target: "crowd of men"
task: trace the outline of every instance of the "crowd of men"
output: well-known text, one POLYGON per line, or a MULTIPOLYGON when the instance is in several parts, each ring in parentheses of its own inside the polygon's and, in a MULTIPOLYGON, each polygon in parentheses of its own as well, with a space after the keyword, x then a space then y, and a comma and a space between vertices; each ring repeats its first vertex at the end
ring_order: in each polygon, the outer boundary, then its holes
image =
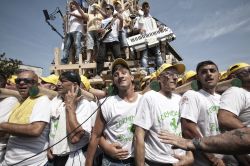
MULTIPOLYGON (((84 45, 86 46, 86 56, 85 63, 94 62, 97 64, 96 70, 96 78, 100 78, 104 69, 104 62, 108 60, 107 52, 111 51, 113 58, 133 59, 128 45, 127 38, 133 35, 140 34, 144 35, 162 28, 150 14, 150 7, 148 2, 143 2, 140 6, 137 1, 130 0, 122 2, 119 0, 115 0, 110 4, 102 0, 100 4, 96 3, 91 5, 85 10, 75 1, 69 1, 69 10, 67 13, 65 21, 65 35, 63 52, 63 56, 61 60, 61 64, 67 64, 69 60, 70 50, 75 45, 75 54, 74 56, 77 60, 81 53, 83 34, 86 34, 86 41, 84 45), (125 56, 123 58, 121 52, 124 52, 125 56), (87 26, 83 27, 85 23, 87 26)), ((149 53, 151 53, 155 60, 155 70, 162 65, 163 61, 159 45, 143 50, 140 60, 141 67, 144 68, 144 73, 149 73, 148 66, 149 53)))
POLYGON ((92 58, 97 61, 97 75, 101 75, 108 50, 110 48, 115 59, 111 65, 112 86, 107 93, 105 89, 94 89, 86 77, 73 71, 64 71, 58 76, 53 74, 47 77, 38 77, 34 71, 23 70, 8 78, 0 72, 0 165, 5 166, 13 165, 24 166, 80 166, 84 165, 89 166, 114 166, 123 165, 130 166, 134 165, 141 166, 182 166, 186 165, 205 166, 231 166, 250 165, 250 128, 250 63, 235 63, 224 72, 220 72, 217 64, 210 60, 203 61, 198 63, 195 71, 185 71, 185 65, 181 63, 169 64, 163 62, 160 51, 159 46, 144 50, 141 59, 141 66, 148 70, 148 52, 152 52, 155 57, 155 71, 141 80, 141 89, 137 90, 134 77, 125 59, 130 59, 126 39, 131 31, 145 34, 157 28, 157 24, 149 13, 150 6, 148 2, 142 3, 141 10, 130 9, 132 5, 130 1, 125 2, 124 8, 119 0, 114 0, 113 5, 104 3, 100 6, 94 3, 89 9, 86 13, 74 0, 69 3, 68 19, 62 63, 67 63, 72 43, 76 48, 76 58, 81 52, 81 40, 83 33, 83 21, 87 22, 87 56, 86 63, 88 63, 96 50, 96 58, 92 58), (242 83, 240 87, 229 86, 223 90, 217 90, 218 82, 235 79, 242 83), (189 88, 184 93, 176 94, 177 87, 184 87, 192 82, 197 88, 189 88), (137 13, 138 17, 132 25, 130 15, 137 13), (124 49, 126 57, 122 58, 120 48, 124 49), (152 83, 156 83, 158 88, 153 88, 152 83), (105 35, 109 27, 110 32, 105 35))
POLYGON ((210 60, 201 62, 197 64, 195 80, 198 84, 199 90, 189 90, 182 95, 174 93, 177 86, 178 80, 181 76, 186 80, 189 72, 185 72, 185 64, 162 64, 155 73, 155 79, 159 84, 160 90, 150 90, 144 93, 135 91, 134 78, 126 61, 121 58, 117 58, 112 65, 113 91, 112 95, 100 90, 92 88, 87 78, 72 71, 62 72, 60 76, 52 75, 40 78, 32 71, 27 70, 19 72, 13 81, 13 77, 8 79, 1 75, 0 84, 2 89, 10 87, 18 91, 20 98, 16 98, 16 96, 2 97, 0 101, 1 165, 52 165, 56 166, 69 165, 147 165, 151 166, 168 165, 249 165, 249 157, 250 137, 249 133, 250 95, 250 65, 246 63, 238 63, 229 67, 223 79, 237 78, 241 81, 242 87, 230 87, 220 95, 215 90, 221 78, 218 66, 210 60), (57 93, 52 97, 47 93, 42 93, 42 88, 47 88, 48 92, 52 91, 57 93))

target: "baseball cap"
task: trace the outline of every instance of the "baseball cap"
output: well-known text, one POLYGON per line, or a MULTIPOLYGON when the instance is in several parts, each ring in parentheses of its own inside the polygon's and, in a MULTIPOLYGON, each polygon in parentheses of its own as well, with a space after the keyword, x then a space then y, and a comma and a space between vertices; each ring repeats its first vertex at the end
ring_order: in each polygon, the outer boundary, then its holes
POLYGON ((227 69, 228 75, 228 76, 237 71, 240 69, 244 68, 245 67, 249 67, 250 65, 246 63, 240 62, 242 63, 237 63, 229 67, 228 71, 227 69))
POLYGON ((156 75, 157 77, 165 70, 172 67, 176 69, 179 73, 180 74, 182 74, 185 70, 185 65, 180 63, 178 64, 173 64, 175 65, 165 63, 163 64, 162 64, 160 68, 158 68, 157 72, 156 70, 156 75))
POLYGON ((121 5, 121 1, 119 0, 114 0, 113 3, 115 5, 117 3, 121 5))
POLYGON ((182 78, 182 84, 185 84, 187 81, 189 79, 195 76, 196 76, 196 72, 192 70, 189 70, 191 71, 186 72, 182 78))
POLYGON ((82 82, 86 89, 87 90, 89 90, 91 87, 90 82, 87 77, 86 77, 83 75, 81 75, 80 78, 81 78, 81 82, 82 82))
POLYGON ((7 81, 8 82, 9 82, 13 84, 17 84, 15 83, 15 79, 18 77, 15 75, 11 75, 10 79, 9 77, 7 81))
POLYGON ((227 79, 228 74, 227 71, 223 71, 221 72, 220 73, 220 81, 223 80, 227 79))
POLYGON ((116 71, 114 71, 115 67, 115 66, 120 65, 121 65, 129 70, 130 70, 128 65, 126 61, 125 60, 121 58, 119 58, 115 59, 115 60, 112 64, 111 68, 112 74, 116 71))
POLYGON ((47 82, 45 83, 50 83, 56 85, 57 85, 58 79, 59 81, 59 76, 58 76, 54 74, 53 74, 51 75, 50 75, 46 77, 40 77, 42 81, 47 82))

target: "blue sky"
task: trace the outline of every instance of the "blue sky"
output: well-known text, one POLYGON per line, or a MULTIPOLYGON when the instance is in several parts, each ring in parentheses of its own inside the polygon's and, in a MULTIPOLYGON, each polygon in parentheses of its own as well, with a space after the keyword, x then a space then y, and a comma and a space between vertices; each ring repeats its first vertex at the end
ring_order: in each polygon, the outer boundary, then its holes
MULTIPOLYGON (((149 0, 151 7, 151 14, 169 26, 173 30, 177 37, 171 44, 184 60, 183 61, 188 70, 192 69, 194 70, 198 62, 209 59, 215 62, 219 65, 220 70, 225 70, 232 64, 239 62, 245 62, 250 63, 250 0, 157 0, 149 0)), ((22 60, 24 64, 42 67, 44 76, 48 75, 50 64, 54 57, 53 52, 54 48, 61 46, 62 39, 46 24, 42 10, 46 9, 51 13, 58 7, 65 14, 65 8, 66 0, 2 0, 0 7, 0 53, 6 52, 7 57, 15 58, 22 60)), ((62 20, 58 13, 56 20, 51 22, 62 34, 62 20)))

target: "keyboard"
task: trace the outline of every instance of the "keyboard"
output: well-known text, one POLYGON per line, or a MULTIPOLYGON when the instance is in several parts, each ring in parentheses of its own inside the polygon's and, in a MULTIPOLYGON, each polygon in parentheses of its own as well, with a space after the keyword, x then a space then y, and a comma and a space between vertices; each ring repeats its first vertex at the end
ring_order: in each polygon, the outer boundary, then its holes
POLYGON ((140 51, 148 47, 150 48, 155 46, 159 44, 159 42, 163 42, 166 41, 170 42, 174 40, 176 37, 170 28, 166 27, 164 27, 161 31, 158 29, 155 30, 146 34, 140 34, 127 38, 128 45, 131 47, 132 47, 133 50, 140 51))

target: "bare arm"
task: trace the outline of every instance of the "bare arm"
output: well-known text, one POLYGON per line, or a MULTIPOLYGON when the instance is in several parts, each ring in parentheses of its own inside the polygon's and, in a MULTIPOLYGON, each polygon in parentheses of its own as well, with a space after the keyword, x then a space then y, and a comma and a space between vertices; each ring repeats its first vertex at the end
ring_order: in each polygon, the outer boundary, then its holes
POLYGON ((182 138, 170 133, 161 133, 159 137, 161 141, 162 142, 174 145, 174 146, 185 150, 189 150, 193 151, 198 150, 211 153, 232 154, 246 154, 250 153, 250 128, 246 126, 246 128, 237 129, 221 134, 215 136, 205 137, 200 140, 198 144, 198 147, 194 145, 192 140, 182 138))
POLYGON ((221 128, 227 130, 232 130, 234 129, 246 127, 238 118, 236 115, 226 110, 220 109, 218 113, 218 119, 220 127, 221 128))
POLYGON ((136 126, 135 129, 134 139, 135 155, 136 166, 144 166, 145 160, 145 144, 144 140, 146 133, 144 129, 138 126, 136 126))
MULTIPOLYGON (((186 138, 192 139, 195 138, 202 138, 203 136, 199 128, 196 123, 193 122, 187 119, 181 118, 181 124, 183 133, 183 137, 186 138)), ((218 158, 216 158, 213 154, 203 153, 203 154, 210 162, 214 164, 220 162, 222 162, 222 160, 218 158)))
POLYGON ((97 147, 103 132, 105 125, 105 121, 100 110, 97 113, 95 124, 94 128, 93 129, 91 137, 88 148, 87 153, 86 160, 86 164, 84 165, 88 166, 92 166, 93 164, 93 160, 96 150, 97 147))
POLYGON ((80 14, 81 15, 78 15, 73 13, 70 15, 72 15, 80 19, 88 20, 89 17, 88 14, 87 14, 84 12, 76 1, 71 2, 74 3, 74 6, 75 4, 76 8, 80 14))
POLYGON ((106 139, 102 136, 99 143, 100 147, 103 149, 104 153, 111 157, 115 159, 122 160, 126 159, 128 155, 128 151, 127 150, 122 148, 122 146, 118 143, 108 143, 106 139))
POLYGON ((12 135, 19 136, 36 137, 40 136, 45 127, 47 123, 45 122, 37 121, 39 122, 34 122, 30 124, 17 124, 5 122, 0 124, 0 131, 8 133, 12 135))

